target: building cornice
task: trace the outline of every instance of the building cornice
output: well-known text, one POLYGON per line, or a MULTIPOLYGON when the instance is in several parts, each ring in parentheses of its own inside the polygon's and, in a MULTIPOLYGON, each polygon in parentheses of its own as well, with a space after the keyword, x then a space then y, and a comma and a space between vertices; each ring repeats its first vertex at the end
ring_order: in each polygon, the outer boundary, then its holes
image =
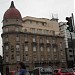
POLYGON ((24 27, 22 25, 14 24, 8 24, 10 25, 5 25, 1 28, 3 29, 4 27, 11 26, 17 26, 24 27))
POLYGON ((12 31, 10 32, 6 32, 1 34, 1 37, 3 37, 3 35, 12 34, 24 34, 33 35, 40 36, 53 37, 60 38, 64 38, 64 36, 54 35, 41 34, 36 33, 24 32, 20 32, 12 31))

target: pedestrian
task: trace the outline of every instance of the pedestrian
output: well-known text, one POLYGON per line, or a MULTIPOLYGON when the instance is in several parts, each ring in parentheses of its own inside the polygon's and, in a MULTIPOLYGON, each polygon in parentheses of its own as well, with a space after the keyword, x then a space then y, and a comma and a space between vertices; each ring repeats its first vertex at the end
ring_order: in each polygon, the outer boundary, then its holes
POLYGON ((22 62, 20 62, 18 67, 20 68, 19 71, 19 75, 29 75, 28 70, 27 72, 26 67, 24 63, 22 62))

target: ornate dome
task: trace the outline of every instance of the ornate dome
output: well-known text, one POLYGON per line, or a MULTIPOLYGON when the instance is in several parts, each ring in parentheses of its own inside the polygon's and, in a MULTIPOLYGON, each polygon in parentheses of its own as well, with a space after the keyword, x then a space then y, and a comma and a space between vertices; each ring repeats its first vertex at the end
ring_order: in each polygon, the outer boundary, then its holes
POLYGON ((14 3, 12 0, 10 8, 4 13, 3 20, 6 19, 22 19, 20 12, 15 8, 14 3))

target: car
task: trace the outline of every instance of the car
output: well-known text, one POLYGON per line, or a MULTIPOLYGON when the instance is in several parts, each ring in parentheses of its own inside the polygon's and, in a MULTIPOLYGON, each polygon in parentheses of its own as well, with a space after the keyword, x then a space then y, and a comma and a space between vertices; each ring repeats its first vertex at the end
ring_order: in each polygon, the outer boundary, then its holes
POLYGON ((69 68, 67 69, 70 74, 75 75, 73 69, 71 68, 69 68))
POLYGON ((74 74, 75 75, 75 70, 73 70, 74 74))
POLYGON ((75 66, 73 69, 74 75, 75 75, 75 66))
POLYGON ((54 71, 54 75, 74 75, 74 73, 73 72, 69 72, 69 70, 64 68, 59 68, 61 69, 55 69, 54 71))
POLYGON ((9 71, 10 75, 15 75, 17 73, 14 71, 10 71, 10 73, 9 71))
POLYGON ((35 67, 32 71, 32 75, 54 75, 54 72, 52 67, 50 66, 46 66, 48 67, 45 66, 43 67, 35 67))

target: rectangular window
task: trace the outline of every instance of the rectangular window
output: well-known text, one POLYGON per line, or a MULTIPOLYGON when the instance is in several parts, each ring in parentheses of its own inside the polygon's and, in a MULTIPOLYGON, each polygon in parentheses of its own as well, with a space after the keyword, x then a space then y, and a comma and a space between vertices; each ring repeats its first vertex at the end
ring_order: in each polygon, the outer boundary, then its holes
POLYGON ((31 30, 32 33, 35 33, 35 29, 33 27, 31 30))
POLYGON ((38 29, 38 33, 42 34, 42 29, 38 29))
POLYGON ((57 57, 53 58, 56 60, 57 60, 57 57))
POLYGON ((50 32, 48 30, 44 30, 43 32, 44 34, 48 34, 50 32))
POLYGON ((44 22, 42 22, 43 27, 44 26, 44 22))
POLYGON ((48 56, 48 60, 51 60, 50 56, 48 56))
POLYGON ((55 40, 53 38, 52 43, 55 43, 55 40))
POLYGON ((69 55, 70 58, 74 57, 72 56, 74 55, 69 55))
POLYGON ((36 25, 37 24, 40 22, 36 21, 36 25))
POLYGON ((47 43, 49 43, 49 39, 47 38, 46 42, 47 40, 47 43))
POLYGON ((20 61, 20 55, 17 55, 16 57, 16 61, 20 61))
POLYGON ((14 59, 14 55, 11 55, 11 59, 14 59))
POLYGON ((61 41, 59 46, 60 46, 61 49, 62 47, 62 43, 61 41))
POLYGON ((33 59, 35 60, 33 61, 37 61, 37 57, 35 55, 33 59))
POLYGON ((25 41, 28 41, 28 37, 29 36, 25 35, 25 41))
POLYGON ((43 39, 41 37, 40 39, 40 43, 43 43, 43 39))
POLYGON ((36 37, 34 35, 33 40, 33 42, 36 42, 36 37))
POLYGON ((56 48, 54 48, 54 52, 56 52, 56 48))
POLYGON ((61 56, 63 56, 63 53, 61 51, 61 56))
POLYGON ((43 46, 41 46, 40 49, 40 51, 43 51, 43 46))
POLYGON ((48 59, 50 58, 50 55, 47 55, 48 59))
POLYGON ((72 50, 69 50, 69 52, 72 52, 72 50))
POLYGON ((5 39, 6 42, 8 42, 8 36, 6 36, 5 39))
POLYGON ((47 35, 49 31, 48 30, 44 31, 46 32, 47 35))
POLYGON ((24 32, 27 32, 27 29, 24 29, 24 32))
POLYGON ((28 51, 28 45, 25 45, 25 51, 28 51))
POLYGON ((7 52, 8 51, 9 47, 8 44, 5 48, 7 52))
POLYGON ((35 44, 33 47, 33 51, 36 51, 37 50, 35 44))
POLYGON ((50 52, 50 47, 47 47, 47 51, 50 52))
POLYGON ((15 46, 11 45, 11 51, 14 51, 14 47, 15 46))
POLYGON ((16 41, 19 41, 19 36, 16 36, 16 41))
POLYGON ((30 20, 31 25, 32 24, 32 20, 30 20))
POLYGON ((42 56, 41 58, 42 62, 44 59, 42 56))
POLYGON ((8 41, 8 37, 7 36, 6 41, 8 41))
POLYGON ((6 27, 5 32, 8 32, 8 28, 7 29, 6 27))
POLYGON ((25 57, 27 62, 28 60, 29 62, 29 57, 28 56, 25 57))
POLYGON ((7 54, 6 57, 6 62, 9 62, 9 59, 7 54))
POLYGON ((20 45, 18 43, 16 46, 16 51, 19 51, 20 47, 20 45))
POLYGON ((44 56, 42 54, 40 58, 43 62, 44 59, 44 56))

